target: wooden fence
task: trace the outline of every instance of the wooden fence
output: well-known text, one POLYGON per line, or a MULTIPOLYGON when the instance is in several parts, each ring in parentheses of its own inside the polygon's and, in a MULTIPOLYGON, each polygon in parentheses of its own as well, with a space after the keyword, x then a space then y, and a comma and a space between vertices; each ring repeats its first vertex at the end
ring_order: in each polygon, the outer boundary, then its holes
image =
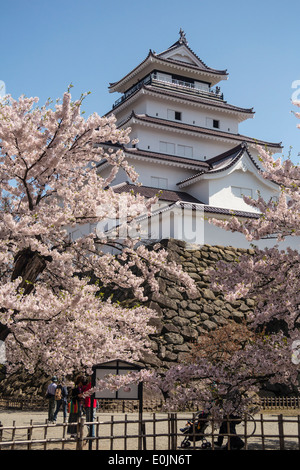
MULTIPOLYGON (((29 399, 6 397, 0 396, 0 409, 30 410, 42 411, 48 409, 48 401, 44 399, 34 397, 29 399)), ((138 401, 124 400, 98 400, 99 404, 98 412, 108 413, 126 413, 137 412, 139 408, 139 404, 138 401)), ((300 397, 265 397, 260 399, 260 406, 261 410, 296 409, 300 409, 300 397)), ((158 412, 163 411, 164 401, 160 399, 151 399, 143 401, 143 410, 147 412, 158 412)), ((193 411, 193 404, 187 404, 186 411, 193 411)))
POLYGON ((273 409, 300 409, 300 397, 286 397, 282 396, 284 397, 265 397, 260 399, 260 404, 262 409, 266 410, 273 409))
MULTIPOLYGON (((212 419, 208 419, 204 437, 198 431, 195 423, 189 427, 189 432, 184 434, 181 430, 186 426, 187 420, 196 415, 177 413, 147 413, 143 414, 133 413, 129 415, 98 415, 96 421, 88 424, 83 417, 78 421, 76 437, 72 438, 68 433, 68 423, 51 424, 47 422, 35 424, 31 421, 29 425, 18 426, 14 423, 10 426, 0 427, 0 450, 8 449, 47 450, 108 450, 112 451, 127 450, 140 450, 161 451, 182 449, 182 442, 191 450, 216 450, 220 448, 215 445, 219 430, 219 425, 212 419), (94 426, 94 437, 87 437, 88 426, 94 426)), ((254 417, 246 417, 235 429, 244 442, 243 450, 300 450, 300 416, 286 417, 281 414, 277 416, 268 416, 261 414, 254 417)), ((227 430, 224 434, 224 445, 228 440, 230 449, 230 437, 234 436, 230 431, 228 423, 227 430)))
MULTIPOLYGON (((27 410, 43 411, 48 409, 48 402, 46 399, 33 397, 34 398, 21 398, 0 396, 0 409, 10 409, 26 411, 27 410)), ((110 413, 119 412, 126 413, 137 412, 139 409, 139 404, 138 400, 98 400, 99 407, 98 412, 110 413)), ((143 410, 145 411, 154 412, 161 411, 164 405, 164 401, 160 399, 152 399, 143 401, 143 410)), ((191 406, 186 408, 192 411, 193 407, 191 406)))

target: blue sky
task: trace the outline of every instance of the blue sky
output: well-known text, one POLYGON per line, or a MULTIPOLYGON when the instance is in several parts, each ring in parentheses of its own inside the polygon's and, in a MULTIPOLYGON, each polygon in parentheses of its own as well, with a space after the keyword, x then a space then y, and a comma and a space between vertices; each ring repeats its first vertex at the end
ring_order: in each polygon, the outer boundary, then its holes
POLYGON ((160 53, 178 40, 180 27, 184 30, 190 47, 208 66, 218 69, 228 69, 229 79, 219 85, 227 102, 242 107, 253 107, 256 113, 254 118, 241 124, 240 133, 271 142, 283 142, 285 155, 289 154, 290 146, 293 160, 298 163, 300 148, 300 129, 296 128, 298 121, 290 112, 296 108, 291 105, 292 93, 300 100, 300 55, 299 44, 300 0, 253 0, 249 2, 234 0, 218 0, 211 2, 200 0, 181 1, 177 0, 117 0, 109 2, 101 0, 0 0, 0 53, 0 78, 5 84, 6 92, 17 98, 22 94, 39 97, 42 105, 48 97, 55 99, 61 96, 71 82, 73 83, 72 95, 75 99, 83 92, 91 91, 83 106, 87 114, 94 112, 105 114, 120 95, 108 93, 108 83, 117 81, 145 58, 150 49, 160 53))

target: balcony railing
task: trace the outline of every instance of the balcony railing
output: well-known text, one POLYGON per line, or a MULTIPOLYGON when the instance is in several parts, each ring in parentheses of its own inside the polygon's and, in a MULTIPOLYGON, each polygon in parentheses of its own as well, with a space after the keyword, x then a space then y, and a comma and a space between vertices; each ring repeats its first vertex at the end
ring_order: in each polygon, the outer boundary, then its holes
POLYGON ((145 84, 153 84, 165 88, 199 96, 212 99, 223 100, 224 98, 223 94, 217 86, 215 90, 211 89, 209 91, 205 90, 195 87, 194 83, 187 82, 183 80, 174 79, 168 80, 163 80, 162 78, 158 78, 156 72, 150 74, 131 88, 122 96, 113 104, 113 108, 118 106, 130 96, 138 90, 145 84))

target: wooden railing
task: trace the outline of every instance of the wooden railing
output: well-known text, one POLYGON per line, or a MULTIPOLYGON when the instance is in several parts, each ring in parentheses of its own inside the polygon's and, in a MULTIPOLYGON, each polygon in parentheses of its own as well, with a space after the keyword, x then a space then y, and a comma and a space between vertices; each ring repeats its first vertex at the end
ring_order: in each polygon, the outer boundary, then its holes
MULTIPOLYGON (((0 409, 31 410, 47 410, 48 406, 48 403, 46 399, 34 397, 25 399, 0 396, 0 409)), ((265 397, 260 399, 259 405, 262 411, 264 410, 279 409, 300 409, 300 397, 265 397)), ((113 412, 119 412, 126 413, 137 412, 139 408, 138 401, 124 400, 98 400, 99 404, 98 412, 113 412)), ((164 407, 164 401, 160 399, 149 399, 143 401, 143 411, 156 412, 163 411, 164 407)), ((192 403, 186 406, 186 411, 194 411, 192 403)))
POLYGON ((263 410, 274 409, 299 409, 300 407, 300 397, 265 397, 260 399, 260 403, 261 407, 263 410))
MULTIPOLYGON (((219 424, 210 417, 207 421, 207 426, 204 436, 198 434, 195 425, 187 435, 181 431, 191 414, 174 413, 168 414, 139 414, 134 413, 130 415, 104 416, 98 415, 96 421, 88 424, 83 417, 78 421, 76 437, 72 438, 68 433, 68 423, 51 424, 47 422, 33 425, 32 420, 29 425, 18 426, 14 423, 10 426, 0 427, 0 449, 26 450, 108 450, 112 451, 129 450, 172 451, 185 448, 181 446, 188 436, 188 446, 189 450, 208 448, 212 450, 220 449, 215 444, 219 431, 219 424), (87 425, 94 425, 94 437, 87 437, 87 425)), ((277 416, 268 416, 261 414, 253 418, 247 417, 236 428, 237 433, 244 443, 243 449, 250 450, 300 450, 300 416, 286 417, 281 414, 277 416)), ((229 450, 231 450, 229 437, 234 437, 228 427, 224 435, 224 444, 229 440, 229 450)))

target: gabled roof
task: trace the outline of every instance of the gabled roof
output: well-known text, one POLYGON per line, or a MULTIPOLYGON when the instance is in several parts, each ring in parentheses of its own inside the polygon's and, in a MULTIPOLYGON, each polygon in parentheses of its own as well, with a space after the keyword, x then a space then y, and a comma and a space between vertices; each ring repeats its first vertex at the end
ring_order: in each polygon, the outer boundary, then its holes
POLYGON ((242 157, 246 153, 248 157, 257 170, 261 172, 261 169, 252 157, 248 149, 247 143, 243 142, 241 144, 221 154, 206 161, 210 167, 208 171, 200 171, 194 175, 181 181, 176 184, 180 187, 184 187, 194 183, 201 179, 204 173, 207 175, 213 175, 213 174, 226 171, 236 164, 242 157))
POLYGON ((245 152, 259 172, 261 169, 257 164, 251 155, 249 151, 248 146, 246 142, 242 142, 241 144, 237 146, 232 149, 207 160, 207 162, 210 166, 209 172, 214 173, 220 171, 226 170, 232 166, 242 157, 245 152))
POLYGON ((171 46, 166 50, 158 54, 157 53, 157 57, 169 60, 176 62, 180 62, 189 63, 183 57, 191 58, 195 66, 210 73, 221 75, 228 75, 226 70, 219 70, 209 67, 195 53, 188 45, 184 31, 181 28, 179 32, 181 38, 177 41, 171 46), (181 59, 174 59, 179 52, 182 57, 181 59))
POLYGON ((180 27, 179 36, 180 36, 178 40, 164 51, 157 54, 157 57, 175 61, 175 62, 179 62, 190 63, 190 61, 197 67, 211 73, 215 73, 221 75, 228 75, 226 70, 217 70, 207 66, 199 56, 189 47, 184 31, 180 27), (175 59, 175 57, 180 53, 181 59, 175 59))
POLYGON ((188 46, 187 43, 179 40, 164 52, 157 54, 150 49, 150 50, 146 58, 137 66, 122 78, 115 82, 109 84, 109 91, 124 93, 139 80, 145 76, 153 70, 158 68, 163 71, 169 71, 169 73, 178 73, 178 72, 199 80, 205 80, 213 85, 224 79, 228 78, 227 70, 219 70, 208 67, 188 46), (194 58, 194 62, 190 63, 185 61, 172 58, 175 53, 180 51, 184 52, 194 58))

